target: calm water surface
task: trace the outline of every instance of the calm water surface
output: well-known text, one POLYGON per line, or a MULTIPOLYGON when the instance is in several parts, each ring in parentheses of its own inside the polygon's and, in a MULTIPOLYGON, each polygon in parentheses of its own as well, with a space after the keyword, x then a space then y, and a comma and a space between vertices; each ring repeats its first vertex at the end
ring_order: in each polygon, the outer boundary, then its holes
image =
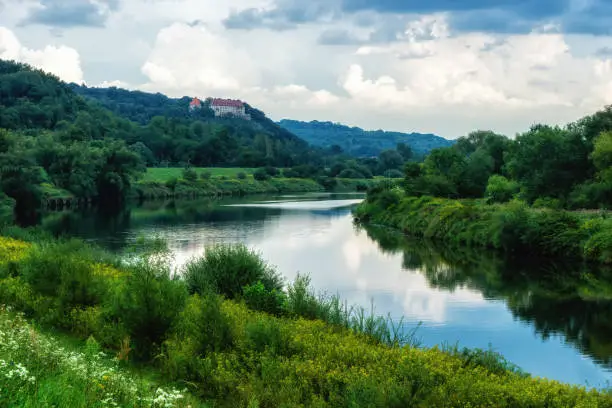
MULTIPOLYGON (((120 251, 139 236, 161 236, 167 240, 178 264, 202 253, 205 246, 216 242, 243 242, 256 249, 290 281, 298 272, 310 274, 313 286, 318 290, 339 294, 350 303, 369 307, 373 299, 377 313, 407 318, 409 328, 422 321, 417 334, 424 346, 431 346, 445 342, 470 347, 486 348, 490 345, 509 360, 532 374, 577 384, 602 387, 612 380, 612 285, 605 291, 591 279, 584 281, 585 271, 567 265, 543 264, 534 261, 510 262, 485 251, 454 251, 411 240, 393 232, 374 228, 360 229, 353 225, 350 210, 363 197, 358 195, 297 195, 276 197, 209 201, 169 202, 149 202, 112 216, 92 212, 51 214, 41 221, 48 228, 98 242, 110 249, 120 251), (576 280, 556 278, 559 274, 576 276, 576 280)), ((600 271, 588 271, 592 277, 600 271)))

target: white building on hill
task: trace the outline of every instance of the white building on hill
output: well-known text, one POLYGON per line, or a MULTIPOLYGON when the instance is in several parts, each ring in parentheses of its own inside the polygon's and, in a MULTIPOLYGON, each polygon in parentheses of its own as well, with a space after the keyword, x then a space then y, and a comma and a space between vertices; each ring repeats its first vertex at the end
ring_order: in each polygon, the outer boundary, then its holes
POLYGON ((223 99, 215 98, 210 100, 210 107, 214 112, 216 117, 223 116, 235 116, 243 119, 250 120, 250 115, 247 114, 245 110, 245 106, 243 102, 239 100, 223 99))

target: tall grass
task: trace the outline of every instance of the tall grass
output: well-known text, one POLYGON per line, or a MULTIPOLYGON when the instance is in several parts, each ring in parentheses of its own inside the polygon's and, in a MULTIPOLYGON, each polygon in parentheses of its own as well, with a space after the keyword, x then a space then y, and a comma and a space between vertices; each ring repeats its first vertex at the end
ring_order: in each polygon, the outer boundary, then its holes
POLYGON ((349 306, 341 301, 338 295, 329 296, 325 294, 317 295, 312 287, 309 275, 300 274, 283 291, 283 281, 280 274, 261 257, 261 255, 242 244, 217 245, 206 248, 203 256, 193 259, 186 264, 182 273, 191 293, 206 295, 212 292, 230 299, 244 300, 249 307, 276 315, 298 318, 318 319, 338 327, 344 328, 390 346, 416 345, 415 329, 406 330, 403 318, 397 323, 390 317, 377 316, 373 304, 369 312, 364 308, 357 306, 349 306))
POLYGON ((316 294, 310 283, 310 276, 298 274, 294 282, 288 286, 286 302, 284 308, 288 316, 321 320, 334 326, 345 328, 357 334, 362 335, 379 343, 392 347, 400 347, 408 345, 416 348, 420 343, 416 335, 421 323, 409 329, 403 317, 396 321, 390 315, 384 316, 377 315, 373 301, 369 311, 363 306, 350 306, 341 300, 339 295, 316 294))
POLYGON ((86 342, 81 354, 69 354, 55 343, 43 347, 38 335, 25 323, 3 325, 0 312, 0 397, 8 389, 16 406, 45 406, 92 407, 106 406, 146 407, 192 405, 186 393, 170 388, 155 390, 144 380, 124 373, 137 356, 138 367, 160 382, 172 383, 216 407, 328 407, 374 406, 397 407, 424 406, 503 406, 604 406, 611 397, 604 393, 521 376, 509 368, 497 354, 413 348, 415 331, 406 331, 402 322, 393 322, 390 317, 377 317, 374 308, 348 307, 338 296, 316 295, 305 275, 283 288, 276 272, 259 255, 243 246, 213 247, 191 263, 192 284, 173 272, 165 252, 140 255, 127 262, 102 263, 106 257, 74 243, 29 244, 0 239, 0 245, 22 251, 0 260, 0 270, 11 264, 11 274, 0 274, 0 297, 46 327, 59 328, 86 342), (273 295, 279 302, 276 315, 248 309, 247 305, 268 305, 259 296, 273 295), (101 346, 117 357, 113 359, 100 355, 101 346), (48 277, 53 290, 43 284, 42 276, 48 277), (79 272, 73 275, 67 272, 73 267, 79 272), (35 271, 37 265, 48 269, 35 271))

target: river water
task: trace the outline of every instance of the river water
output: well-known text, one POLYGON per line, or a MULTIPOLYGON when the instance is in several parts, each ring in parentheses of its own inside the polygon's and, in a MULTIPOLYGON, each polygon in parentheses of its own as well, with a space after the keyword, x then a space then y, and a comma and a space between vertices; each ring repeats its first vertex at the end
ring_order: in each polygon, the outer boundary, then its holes
POLYGON ((351 208, 363 198, 358 195, 310 195, 174 202, 148 202, 109 216, 96 211, 55 213, 44 217, 40 222, 48 229, 94 241, 114 251, 120 251, 141 236, 165 238, 174 254, 177 265, 203 253, 204 246, 220 242, 242 242, 256 249, 290 281, 299 273, 308 273, 315 289, 333 294, 337 293, 349 303, 370 307, 372 300, 378 313, 396 318, 404 317, 409 330, 421 322, 416 335, 424 347, 444 343, 482 349, 491 347, 505 356, 508 360, 534 375, 592 387, 606 387, 612 378, 612 284, 605 285, 600 271, 585 271, 582 266, 530 260, 508 260, 495 253, 479 250, 441 248, 421 241, 412 241, 394 232, 374 227, 360 228, 352 223, 351 208))

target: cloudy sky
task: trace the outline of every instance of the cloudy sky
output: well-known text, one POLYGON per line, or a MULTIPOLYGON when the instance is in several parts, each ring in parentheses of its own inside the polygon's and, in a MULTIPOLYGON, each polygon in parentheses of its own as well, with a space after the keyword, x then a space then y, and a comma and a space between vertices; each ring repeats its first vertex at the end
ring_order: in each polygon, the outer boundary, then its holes
POLYGON ((83 82, 91 86, 112 85, 165 93, 171 96, 211 96, 240 98, 265 111, 272 119, 330 120, 373 129, 431 132, 453 139, 475 129, 492 129, 512 136, 537 122, 564 124, 612 103, 612 0, 183 0, 0 0, 0 58, 21 60, 54 73, 66 81, 83 82))

